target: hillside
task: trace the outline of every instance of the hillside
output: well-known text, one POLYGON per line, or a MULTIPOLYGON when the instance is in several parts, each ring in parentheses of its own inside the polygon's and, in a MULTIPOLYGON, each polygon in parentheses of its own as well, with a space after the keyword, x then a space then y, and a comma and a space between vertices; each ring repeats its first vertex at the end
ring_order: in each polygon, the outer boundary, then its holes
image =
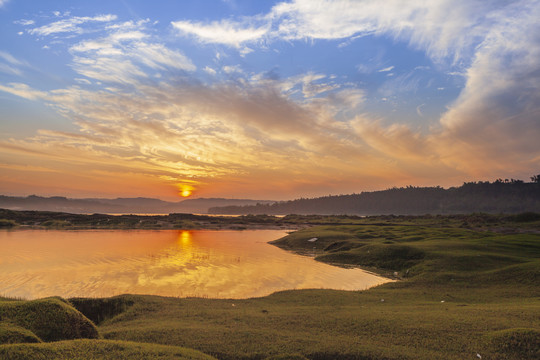
POLYGON ((207 213, 210 207, 223 206, 238 206, 253 205, 259 203, 269 203, 269 201, 259 200, 237 199, 210 198, 188 199, 176 202, 169 202, 156 199, 138 197, 134 198, 101 199, 97 198, 73 199, 58 196, 52 197, 42 197, 34 195, 24 197, 0 196, 0 208, 15 210, 26 210, 45 211, 64 212, 78 214, 105 213, 111 214, 158 214, 181 213, 207 213))
POLYGON ((461 186, 447 189, 440 187, 418 187, 394 188, 382 191, 368 192, 357 194, 330 196, 308 199, 300 199, 269 204, 261 204, 241 206, 231 206, 210 208, 208 213, 221 214, 265 214, 269 215, 302 214, 334 215, 338 214, 361 215, 383 215, 387 214, 404 215, 439 214, 453 214, 479 212, 490 213, 507 213, 536 212, 540 211, 540 182, 527 183, 519 180, 504 181, 498 180, 494 182, 475 182, 465 183, 461 186))

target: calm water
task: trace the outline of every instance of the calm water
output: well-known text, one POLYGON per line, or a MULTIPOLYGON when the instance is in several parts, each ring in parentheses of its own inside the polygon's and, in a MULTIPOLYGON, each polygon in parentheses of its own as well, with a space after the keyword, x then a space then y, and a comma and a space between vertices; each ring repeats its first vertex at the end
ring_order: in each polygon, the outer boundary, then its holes
POLYGON ((106 297, 126 293, 187 297, 192 296, 218 298, 244 298, 268 295, 273 292, 288 289, 325 288, 352 290, 365 289, 389 281, 358 269, 344 269, 317 262, 310 258, 293 254, 266 243, 287 234, 283 231, 272 230, 234 231, 211 231, 207 230, 187 231, 127 231, 123 230, 65 231, 21 230, 21 231, 0 231, 0 295, 23 297, 29 299, 55 295, 66 297, 106 297))

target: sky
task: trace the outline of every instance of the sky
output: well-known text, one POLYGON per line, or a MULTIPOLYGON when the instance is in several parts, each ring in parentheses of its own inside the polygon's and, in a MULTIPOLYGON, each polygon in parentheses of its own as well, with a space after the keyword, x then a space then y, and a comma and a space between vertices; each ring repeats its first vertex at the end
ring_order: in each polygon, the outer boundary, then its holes
POLYGON ((151 197, 174 201, 183 196, 277 200, 353 193, 405 186, 459 186, 464 182, 514 178, 528 181, 540 168, 540 1, 478 0, 301 0, 281 1, 207 0, 36 1, 28 0, 0 0, 0 194, 15 196, 122 197, 151 197))

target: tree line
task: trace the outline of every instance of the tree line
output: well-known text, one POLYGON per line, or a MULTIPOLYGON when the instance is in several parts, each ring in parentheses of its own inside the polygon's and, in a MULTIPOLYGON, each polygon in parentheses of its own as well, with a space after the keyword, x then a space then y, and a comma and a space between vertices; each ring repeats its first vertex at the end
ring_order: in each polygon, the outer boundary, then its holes
POLYGON ((498 179, 492 182, 466 182, 462 186, 445 189, 439 186, 435 187, 418 187, 410 186, 370 192, 363 192, 359 194, 339 195, 314 198, 304 198, 267 204, 260 204, 245 206, 236 206, 214 207, 209 209, 210 214, 259 214, 275 215, 298 214, 338 215, 342 214, 359 215, 390 215, 455 214, 476 212, 493 213, 507 213, 540 212, 540 174, 531 177, 531 183, 513 179, 498 179))

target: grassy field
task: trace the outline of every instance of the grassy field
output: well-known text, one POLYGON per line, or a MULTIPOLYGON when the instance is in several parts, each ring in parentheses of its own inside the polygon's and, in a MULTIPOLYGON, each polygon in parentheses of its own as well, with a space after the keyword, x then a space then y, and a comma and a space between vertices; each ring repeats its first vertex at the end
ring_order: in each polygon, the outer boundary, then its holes
POLYGON ((281 292, 265 297, 245 300, 187 299, 126 295, 105 299, 72 299, 68 302, 57 298, 29 301, 0 299, 0 343, 0 358, 39 359, 38 355, 48 359, 89 358, 118 358, 151 359, 181 358, 205 359, 204 355, 186 350, 191 348, 219 359, 477 359, 540 359, 540 223, 534 215, 507 217, 473 215, 458 217, 386 217, 354 219, 355 223, 325 225, 306 228, 276 241, 275 245, 300 253, 317 251, 317 260, 351 266, 359 265, 401 280, 364 291, 302 290, 281 292), (54 331, 45 329, 50 320, 33 321, 28 310, 41 307, 65 322, 54 331), (68 326, 71 331, 59 331, 68 326), (69 340, 90 337, 95 339, 69 340))

